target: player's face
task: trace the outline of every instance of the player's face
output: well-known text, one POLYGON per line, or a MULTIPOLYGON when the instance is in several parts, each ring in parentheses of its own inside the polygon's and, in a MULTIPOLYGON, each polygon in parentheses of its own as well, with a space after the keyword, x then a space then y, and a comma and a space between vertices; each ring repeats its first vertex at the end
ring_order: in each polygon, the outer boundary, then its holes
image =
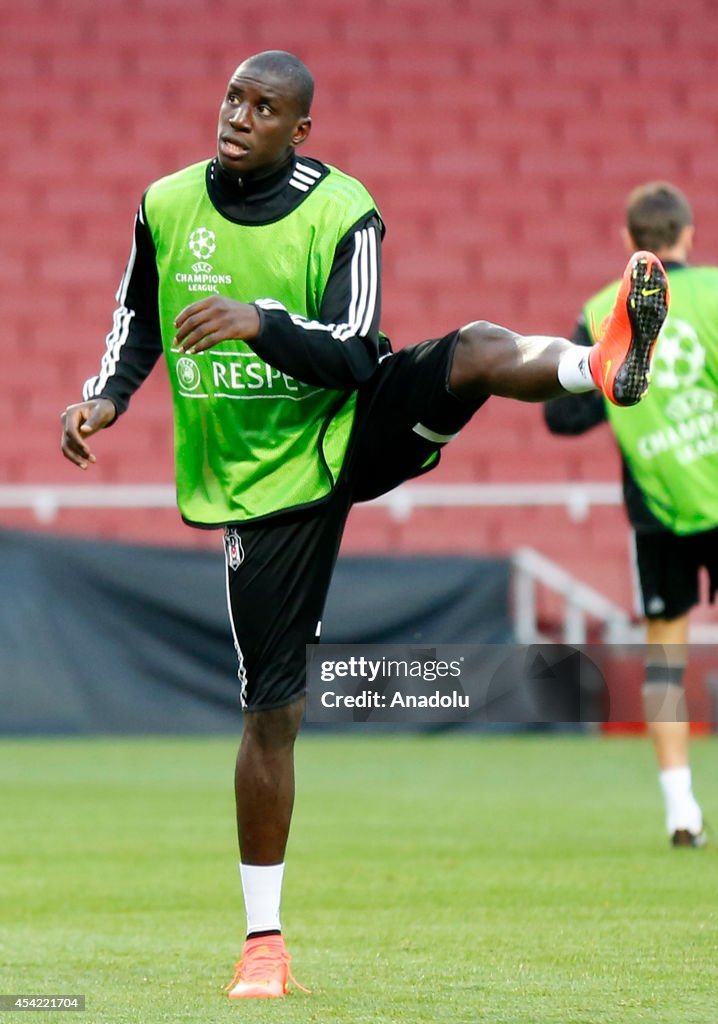
POLYGON ((284 162, 292 149, 304 141, 310 131, 310 119, 299 115, 295 98, 289 85, 277 76, 241 65, 231 78, 219 113, 218 136, 218 159, 224 169, 239 176, 260 173, 269 173, 284 162))

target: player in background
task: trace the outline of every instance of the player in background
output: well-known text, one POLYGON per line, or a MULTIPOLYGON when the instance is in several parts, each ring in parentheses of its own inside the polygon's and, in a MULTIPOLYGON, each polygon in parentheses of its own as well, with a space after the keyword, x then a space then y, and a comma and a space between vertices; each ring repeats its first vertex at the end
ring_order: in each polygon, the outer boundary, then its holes
MULTIPOLYGON (((628 198, 624 234, 627 247, 651 247, 665 264, 671 289, 671 310, 656 344, 650 391, 638 408, 622 409, 606 404, 598 393, 558 398, 545 404, 545 419, 552 433, 576 436, 608 418, 622 455, 624 503, 633 531, 648 646, 642 706, 659 765, 659 777, 665 800, 667 830, 674 845, 700 847, 707 841, 701 810, 693 794, 689 756, 689 727, 682 683, 687 653, 689 610, 699 602, 699 569, 708 569, 711 602, 718 587, 718 442, 716 431, 718 408, 718 268, 687 266, 694 235, 692 211, 685 195, 670 183, 654 182, 637 187, 628 198)), ((595 326, 610 309, 615 287, 613 283, 591 298, 583 308, 572 340, 589 347, 596 341, 595 326)))
POLYGON ((296 154, 311 132, 312 75, 297 56, 272 50, 246 59, 233 73, 220 108, 216 156, 149 185, 136 216, 133 246, 99 373, 85 384, 82 400, 63 412, 62 453, 85 471, 96 461, 87 440, 115 421, 162 354, 173 390, 178 505, 189 525, 224 529, 228 603, 238 661, 244 726, 234 775, 241 878, 247 917, 246 939, 229 990, 230 999, 284 996, 291 975, 279 917, 285 854, 294 800, 294 743, 304 711, 306 646, 319 638, 323 607, 348 509, 436 466, 442 449, 492 394, 539 402, 565 392, 602 389, 613 402, 635 403, 645 390, 649 354, 667 309, 667 285, 661 263, 650 253, 637 253, 629 262, 610 323, 592 352, 558 337, 522 336, 482 320, 395 353, 379 330, 382 221, 373 199, 360 182, 316 159, 296 154))

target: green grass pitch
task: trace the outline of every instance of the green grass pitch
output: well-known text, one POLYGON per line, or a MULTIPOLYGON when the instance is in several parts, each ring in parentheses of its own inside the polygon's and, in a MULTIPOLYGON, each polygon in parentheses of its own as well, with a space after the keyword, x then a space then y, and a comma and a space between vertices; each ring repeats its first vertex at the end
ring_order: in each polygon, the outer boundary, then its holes
MULTIPOLYGON (((338 737, 303 735, 298 746, 298 797, 289 851, 283 917, 295 974, 313 995, 294 990, 285 1000, 228 1002, 222 992, 240 948, 244 923, 236 862, 231 778, 236 744, 231 739, 7 740, 0 743, 0 993, 86 994, 87 1011, 59 1017, 86 1024, 222 1022, 437 1024, 715 1024, 718 1020, 718 836, 705 851, 669 849, 651 751, 646 740, 542 736, 363 735, 355 731, 338 737)), ((709 821, 718 821, 717 740, 708 737, 693 743, 694 778, 709 821)), ((57 1020, 59 1014, 35 1013, 28 1019, 57 1020)))

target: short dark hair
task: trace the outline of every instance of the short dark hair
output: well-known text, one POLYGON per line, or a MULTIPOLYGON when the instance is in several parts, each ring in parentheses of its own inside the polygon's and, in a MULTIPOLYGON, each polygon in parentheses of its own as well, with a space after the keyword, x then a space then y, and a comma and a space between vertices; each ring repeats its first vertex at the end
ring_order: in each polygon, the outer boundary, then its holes
POLYGON ((300 116, 309 116, 314 93, 314 82, 312 74, 304 63, 295 55, 287 51, 277 50, 267 50, 251 56, 243 61, 239 68, 243 68, 248 65, 261 68, 285 82, 292 88, 300 116))
POLYGON ((693 223, 692 211, 686 196, 676 187, 667 182, 657 181, 644 184, 633 190, 627 199, 626 210, 627 227, 632 239, 638 248, 656 251, 674 245, 685 227, 693 223))

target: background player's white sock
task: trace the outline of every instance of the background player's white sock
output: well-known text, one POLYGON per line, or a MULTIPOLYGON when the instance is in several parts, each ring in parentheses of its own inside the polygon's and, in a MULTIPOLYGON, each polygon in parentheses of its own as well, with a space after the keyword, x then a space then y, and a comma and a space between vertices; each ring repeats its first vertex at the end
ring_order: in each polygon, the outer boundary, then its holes
POLYGON ((565 391, 572 393, 580 393, 597 389, 592 377, 589 366, 589 356, 591 349, 584 346, 574 345, 560 356, 557 372, 558 380, 565 391))
POLYGON ((693 795, 692 790, 691 770, 689 766, 661 770, 659 774, 659 779, 665 797, 667 830, 671 835, 678 829, 686 829, 697 834, 702 829, 702 816, 700 808, 693 795))
POLYGON ((247 865, 240 862, 240 870, 247 920, 247 935, 257 932, 281 931, 280 910, 283 876, 285 863, 267 866, 247 865))

